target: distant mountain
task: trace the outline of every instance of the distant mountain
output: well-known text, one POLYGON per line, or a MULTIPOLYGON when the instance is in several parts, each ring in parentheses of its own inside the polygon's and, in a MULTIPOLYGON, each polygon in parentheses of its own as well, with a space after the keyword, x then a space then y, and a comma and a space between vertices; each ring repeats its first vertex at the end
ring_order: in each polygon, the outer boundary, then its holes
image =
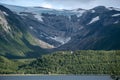
POLYGON ((50 9, 39 7, 24 7, 2 4, 2 6, 0 6, 0 20, 1 18, 0 25, 1 23, 0 30, 0 55, 7 56, 12 56, 31 57, 37 57, 43 53, 47 51, 62 50, 79 50, 83 49, 107 50, 120 49, 120 40, 119 36, 120 32, 120 9, 111 7, 107 8, 103 6, 98 6, 94 8, 89 10, 81 9, 82 8, 71 10, 60 10, 50 9))

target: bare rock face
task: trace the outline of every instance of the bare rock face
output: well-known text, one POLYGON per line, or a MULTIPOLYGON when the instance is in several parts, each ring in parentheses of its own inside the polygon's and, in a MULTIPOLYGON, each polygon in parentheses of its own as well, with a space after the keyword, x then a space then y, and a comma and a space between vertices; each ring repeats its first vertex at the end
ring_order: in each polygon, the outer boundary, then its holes
POLYGON ((3 31, 9 32, 11 30, 10 26, 9 26, 7 21, 5 17, 5 15, 8 16, 6 12, 0 11, 0 23, 1 27, 5 30, 3 31))

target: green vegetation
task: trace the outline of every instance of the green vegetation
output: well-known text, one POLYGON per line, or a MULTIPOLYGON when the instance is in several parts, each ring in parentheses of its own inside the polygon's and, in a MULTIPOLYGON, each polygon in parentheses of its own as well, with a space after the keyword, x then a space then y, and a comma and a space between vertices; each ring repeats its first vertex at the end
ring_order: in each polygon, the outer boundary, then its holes
POLYGON ((2 29, 2 27, 0 24, 0 31, 1 29, 0 36, 0 55, 5 56, 9 58, 20 57, 25 57, 25 53, 29 52, 27 51, 32 51, 32 50, 28 48, 26 44, 23 42, 22 38, 24 37, 20 30, 15 28, 11 27, 12 29, 10 33, 8 33, 2 29))
MULTIPOLYGON (((16 25, 13 23, 7 25, 11 26, 9 27, 11 28, 9 32, 6 32, 3 28, 4 26, 0 24, 0 56, 2 56, 6 57, 10 59, 21 58, 36 58, 42 54, 40 53, 46 53, 46 51, 38 46, 34 38, 31 33, 24 28, 24 29, 20 26, 17 24, 16 25)), ((14 20, 16 21, 16 23, 20 21, 18 21, 14 20)))
POLYGON ((23 72, 19 70, 19 66, 23 65, 27 65, 28 64, 32 61, 36 59, 16 59, 14 60, 8 59, 2 56, 0 56, 0 74, 19 74, 23 73, 23 72))
POLYGON ((83 50, 79 51, 74 51, 76 52, 66 51, 56 52, 52 54, 44 55, 35 61, 31 62, 29 65, 25 65, 21 66, 21 70, 26 71, 23 73, 32 73, 49 74, 115 74, 120 75, 120 51, 100 51, 86 50, 83 50))
POLYGON ((16 71, 18 67, 18 63, 15 62, 6 58, 2 56, 0 56, 0 74, 4 74, 17 73, 17 71, 16 71))
POLYGON ((1 56, 5 56, 5 57, 13 59, 16 58, 26 58, 26 57, 28 58, 33 57, 37 57, 41 55, 41 53, 46 53, 44 49, 42 49, 37 45, 36 44, 36 43, 32 35, 28 32, 22 32, 17 28, 13 28, 11 27, 12 29, 10 33, 8 33, 3 30, 1 24, 0 27, 0 54, 1 56))
POLYGON ((120 75, 120 52, 119 50, 111 51, 101 51, 85 50, 82 50, 78 51, 62 51, 56 52, 51 54, 43 55, 39 58, 37 60, 35 59, 25 59, 9 60, 4 57, 0 57, 0 72, 1 74, 8 73, 31 74, 105 74, 116 75, 120 75))

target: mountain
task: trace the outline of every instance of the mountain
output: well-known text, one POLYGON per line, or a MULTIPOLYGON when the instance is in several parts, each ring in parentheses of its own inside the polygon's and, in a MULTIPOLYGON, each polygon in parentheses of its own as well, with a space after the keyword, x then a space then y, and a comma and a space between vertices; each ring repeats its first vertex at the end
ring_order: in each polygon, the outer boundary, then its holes
POLYGON ((60 46, 66 43, 70 40, 72 35, 78 31, 79 30, 77 29, 82 27, 77 23, 75 23, 76 18, 82 14, 82 13, 86 11, 87 10, 82 9, 68 10, 58 10, 50 9, 39 7, 21 7, 8 5, 4 5, 7 7, 11 10, 16 13, 23 18, 23 22, 24 20, 28 25, 30 27, 26 27, 32 35, 36 36, 39 40, 41 40, 50 45, 51 45, 51 47, 55 48, 60 46))
POLYGON ((83 49, 84 50, 88 49, 97 50, 115 50, 120 49, 120 38, 118 37, 120 34, 120 9, 114 8, 107 8, 103 6, 99 6, 97 7, 96 7, 92 9, 85 12, 80 18, 79 24, 81 24, 84 28, 78 31, 78 33, 71 37, 71 40, 66 44, 60 47, 63 50, 79 50, 83 49))
POLYGON ((36 56, 40 55, 46 51, 47 50, 45 50, 41 48, 34 44, 36 43, 33 36, 29 33, 25 27, 28 25, 23 21, 22 22, 22 18, 18 15, 11 11, 7 8, 4 8, 6 7, 0 5, 0 55, 10 58, 16 58, 31 57, 38 57, 36 56))
POLYGON ((46 42, 51 45, 53 45, 54 48, 58 50, 72 50, 89 49, 101 50, 102 49, 107 50, 116 49, 120 49, 119 44, 119 39, 118 35, 120 34, 119 28, 120 16, 120 9, 111 7, 108 8, 103 6, 98 6, 94 8, 89 10, 82 9, 66 10, 60 10, 48 9, 40 7, 25 8, 20 10, 20 12, 11 8, 10 9, 19 14, 20 13, 25 16, 26 12, 30 15, 26 15, 25 17, 29 17, 28 21, 25 22, 30 22, 30 20, 32 20, 31 23, 28 23, 31 29, 32 29, 30 32, 35 35, 35 36, 41 40, 46 42), (35 23, 33 23, 33 19, 35 18, 39 20, 39 21, 35 23), (35 24, 39 24, 40 25, 35 25, 35 24), (34 28, 34 32, 33 30, 34 28))
POLYGON ((61 10, 49 9, 41 7, 23 7, 10 5, 2 4, 2 6, 0 6, 0 20, 1 18, 0 25, 1 23, 0 30, 0 55, 10 57, 37 57, 47 52, 63 50, 86 50, 90 49, 97 50, 111 50, 116 49, 114 50, 120 49, 120 40, 119 36, 120 32, 120 9, 111 7, 108 8, 103 6, 98 6, 92 9, 87 10, 79 8, 78 9, 68 10, 61 10))

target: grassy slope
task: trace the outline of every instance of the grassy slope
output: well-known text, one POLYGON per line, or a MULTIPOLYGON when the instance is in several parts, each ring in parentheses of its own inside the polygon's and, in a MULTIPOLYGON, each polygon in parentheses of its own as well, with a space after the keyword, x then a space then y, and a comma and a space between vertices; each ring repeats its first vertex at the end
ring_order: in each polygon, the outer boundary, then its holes
POLYGON ((36 59, 7 59, 6 57, 2 56, 0 56, 0 74, 21 74, 24 72, 20 70, 19 71, 19 66, 23 65, 27 65, 31 62, 35 60, 36 59))
POLYGON ((5 74, 10 73, 8 74, 12 73, 16 73, 16 71, 18 67, 18 63, 14 62, 13 61, 6 58, 2 56, 0 56, 0 74, 5 74))
POLYGON ((21 35, 20 37, 18 32, 16 35, 15 34, 13 38, 9 37, 11 36, 6 35, 6 40, 5 38, 1 38, 0 41, 0 54, 7 57, 16 56, 16 57, 19 56, 24 57, 26 52, 30 51, 30 50, 27 46, 27 44, 26 46, 22 40, 21 41, 22 37, 21 35))
POLYGON ((0 55, 10 58, 20 58, 29 57, 27 58, 32 57, 37 57, 41 55, 43 53, 45 53, 45 50, 40 48, 41 47, 37 46, 35 41, 33 37, 30 33, 26 31, 27 32, 22 32, 18 29, 14 29, 16 30, 12 29, 12 31, 10 33, 6 33, 2 28, 0 25, 0 55))

